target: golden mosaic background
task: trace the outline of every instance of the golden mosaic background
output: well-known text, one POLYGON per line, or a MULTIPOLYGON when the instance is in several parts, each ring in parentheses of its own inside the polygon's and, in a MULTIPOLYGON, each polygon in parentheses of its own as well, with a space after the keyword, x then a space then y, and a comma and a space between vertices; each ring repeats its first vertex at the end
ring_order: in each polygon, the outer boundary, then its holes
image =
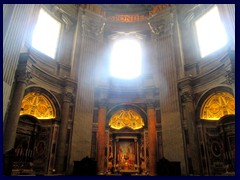
POLYGON ((200 117, 201 119, 212 120, 218 120, 222 117, 226 115, 235 114, 235 101, 234 97, 230 94, 226 92, 219 92, 209 96, 210 97, 206 99, 202 106, 201 111, 200 117))
POLYGON ((142 117, 136 112, 132 110, 121 110, 117 112, 111 117, 109 124, 110 127, 114 129, 121 129, 125 127, 128 127, 134 130, 142 128, 144 125, 144 123, 142 117))
POLYGON ((26 95, 22 101, 21 112, 20 110, 20 115, 31 115, 37 118, 38 119, 46 120, 47 119, 52 119, 56 117, 56 112, 55 107, 51 104, 53 104, 47 97, 40 93, 36 92, 31 92, 26 95))

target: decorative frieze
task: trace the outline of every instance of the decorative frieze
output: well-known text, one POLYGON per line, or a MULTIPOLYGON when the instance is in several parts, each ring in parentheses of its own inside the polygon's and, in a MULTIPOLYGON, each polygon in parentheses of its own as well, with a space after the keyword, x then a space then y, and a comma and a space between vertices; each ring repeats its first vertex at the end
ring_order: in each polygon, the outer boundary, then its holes
POLYGON ((116 15, 108 17, 107 19, 111 21, 115 21, 119 22, 130 23, 139 21, 143 21, 146 20, 146 16, 142 15, 135 14, 131 15, 127 14, 119 14, 121 15, 116 15))

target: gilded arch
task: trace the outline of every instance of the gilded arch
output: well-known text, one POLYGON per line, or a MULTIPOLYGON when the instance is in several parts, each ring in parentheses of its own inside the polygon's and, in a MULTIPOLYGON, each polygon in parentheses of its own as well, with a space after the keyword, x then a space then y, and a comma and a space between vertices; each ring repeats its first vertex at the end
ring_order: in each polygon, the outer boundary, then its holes
POLYGON ((52 119, 56 118, 56 109, 51 99, 44 94, 45 93, 37 92, 28 92, 24 97, 22 101, 21 112, 20 110, 20 115, 30 115, 42 120, 47 119, 52 119))
POLYGON ((124 109, 117 111, 111 118, 109 124, 110 127, 117 130, 121 129, 125 127, 131 128, 131 129, 135 130, 143 128, 144 124, 142 117, 135 111, 133 109, 123 110, 124 109))
POLYGON ((228 115, 234 115, 235 113, 235 101, 234 97, 230 93, 222 91, 217 91, 219 92, 214 92, 207 97, 203 103, 201 107, 200 114, 200 119, 211 120, 218 120, 222 117, 228 115))
MULTIPOLYGON (((38 96, 36 99, 36 102, 38 98, 40 102, 36 104, 41 104, 41 105, 38 109, 38 110, 41 115, 37 117, 34 115, 37 119, 42 120, 52 119, 59 120, 60 118, 60 105, 55 95, 51 92, 42 87, 33 85, 31 86, 30 86, 25 90, 24 97, 22 101, 21 111, 20 112, 20 116, 24 115, 28 115, 33 116, 34 112, 36 109, 36 105, 35 106, 33 101, 32 104, 34 106, 32 110, 32 114, 30 110, 28 112, 24 111, 23 102, 27 95, 30 95, 30 93, 35 93, 34 97, 35 96, 38 96), (49 107, 49 108, 45 113, 45 119, 43 116, 45 108, 41 106, 49 107), (52 115, 50 116, 46 115, 48 111, 49 113, 51 108, 53 111, 52 115), (40 100, 39 97, 40 94, 40 100), (42 97, 44 98, 41 98, 42 97), (41 100, 42 99, 44 100, 41 100)), ((29 104, 31 104, 30 101, 29 104)), ((50 112, 49 114, 51 114, 50 112)))
POLYGON ((115 106, 114 106, 108 110, 106 118, 106 128, 109 128, 110 127, 109 124, 111 120, 111 119, 114 115, 122 110, 128 111, 126 110, 131 110, 139 115, 142 119, 144 126, 142 127, 147 128, 148 124, 147 123, 147 117, 146 110, 143 108, 137 105, 133 104, 119 104, 115 106))

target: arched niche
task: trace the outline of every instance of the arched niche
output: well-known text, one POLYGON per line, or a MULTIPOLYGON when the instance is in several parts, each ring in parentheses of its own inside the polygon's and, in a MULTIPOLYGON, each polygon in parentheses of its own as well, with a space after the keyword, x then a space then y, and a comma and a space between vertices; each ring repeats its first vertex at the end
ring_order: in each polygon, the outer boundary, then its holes
POLYGON ((235 99, 231 88, 226 86, 219 86, 208 91, 202 95, 199 101, 196 105, 196 111, 197 133, 199 146, 200 150, 201 166, 203 175, 222 175, 225 171, 226 167, 232 167, 228 170, 234 171, 234 156, 235 148, 234 150, 235 141, 234 143, 235 135, 235 99))
POLYGON ((108 159, 108 163, 106 167, 109 172, 113 171, 113 173, 126 173, 124 172, 133 173, 139 173, 140 169, 145 172, 146 168, 146 162, 148 158, 148 151, 145 143, 144 143, 147 136, 145 132, 147 124, 147 116, 145 112, 141 107, 131 104, 120 104, 112 108, 107 112, 106 125, 106 134, 108 134, 108 147, 106 152, 108 159))
POLYGON ((22 102, 19 118, 18 126, 16 135, 15 146, 14 145, 15 156, 13 170, 12 172, 17 174, 22 171, 28 174, 46 174, 51 167, 52 169, 54 164, 53 162, 56 151, 56 147, 55 149, 58 133, 58 127, 60 116, 60 107, 58 102, 54 95, 50 92, 45 89, 40 87, 33 86, 26 89, 22 102))

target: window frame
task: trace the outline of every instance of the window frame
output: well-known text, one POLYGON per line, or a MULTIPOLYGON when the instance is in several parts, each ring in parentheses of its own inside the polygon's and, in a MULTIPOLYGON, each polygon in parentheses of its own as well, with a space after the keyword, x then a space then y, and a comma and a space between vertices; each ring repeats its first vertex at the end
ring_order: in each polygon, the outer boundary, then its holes
MULTIPOLYGON (((199 14, 193 19, 192 23, 194 39, 196 50, 197 55, 198 59, 203 59, 201 60, 207 59, 214 56, 223 50, 228 46, 228 39, 227 40, 227 41, 226 45, 221 48, 219 48, 219 49, 212 52, 207 55, 206 54, 203 58, 201 55, 201 50, 198 38, 196 22, 197 21, 205 15, 215 7, 217 7, 219 14, 220 15, 219 9, 218 8, 216 4, 212 4, 210 5, 206 8, 199 14)), ((227 30, 226 32, 226 37, 227 35, 227 39, 228 37, 227 30)), ((226 31, 226 29, 224 25, 223 23, 223 25, 225 29, 226 31)))
POLYGON ((62 32, 64 27, 61 19, 54 15, 53 14, 49 9, 43 6, 42 5, 39 9, 36 22, 35 27, 34 25, 31 39, 31 48, 36 52, 42 56, 48 59, 50 59, 54 61, 57 61, 59 59, 58 55, 59 57, 59 52, 60 44, 62 41, 62 32), (41 10, 45 11, 48 15, 60 24, 59 32, 58 36, 58 40, 57 40, 55 53, 54 58, 43 52, 39 50, 34 47, 33 48, 32 42, 34 31, 36 27, 40 13, 41 10))
POLYGON ((115 34, 109 37, 110 43, 110 51, 108 65, 109 63, 109 74, 111 78, 116 79, 122 81, 130 81, 135 80, 141 77, 141 76, 143 72, 143 67, 144 51, 144 47, 143 49, 144 43, 144 38, 142 34, 134 33, 135 34, 127 33, 123 33, 119 34, 115 34), (118 77, 112 75, 111 72, 111 55, 113 48, 114 44, 118 41, 124 40, 126 39, 135 40, 139 43, 141 52, 141 57, 140 64, 141 62, 140 69, 140 74, 137 76, 132 78, 118 77))

